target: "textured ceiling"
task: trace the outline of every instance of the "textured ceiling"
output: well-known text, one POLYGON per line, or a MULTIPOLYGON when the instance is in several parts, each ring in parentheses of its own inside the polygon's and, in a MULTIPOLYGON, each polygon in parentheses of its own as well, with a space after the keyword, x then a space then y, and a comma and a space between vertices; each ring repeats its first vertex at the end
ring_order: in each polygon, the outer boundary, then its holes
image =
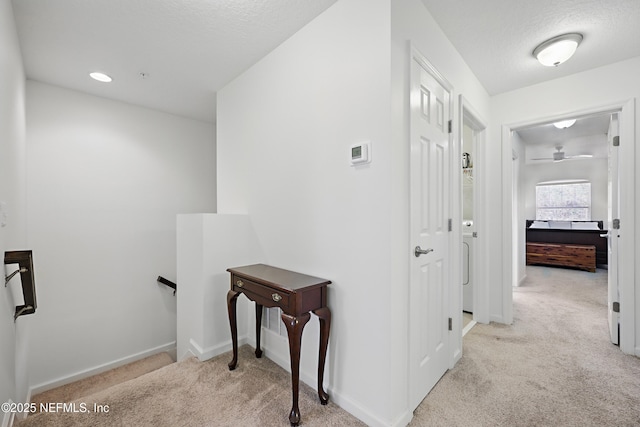
POLYGON ((56 0, 12 0, 27 78, 209 122, 215 121, 215 94, 220 88, 260 59, 333 4, 335 0, 56 0), (111 84, 98 83, 87 77, 90 71, 103 71, 114 78, 111 84))
MULTIPOLYGON (((640 56, 640 0, 534 0, 422 0, 449 39, 490 95, 501 93, 631 58, 640 56), (584 38, 576 53, 571 59, 557 67, 544 67, 531 55, 536 46, 549 38, 571 32, 583 33, 584 38)), ((581 118, 572 128, 559 130, 550 124, 517 131, 526 147, 527 157, 550 157, 555 150, 554 146, 561 145, 566 155, 591 154, 597 157, 607 157, 606 134, 610 117, 606 116, 581 118)))
MULTIPOLYGON (((215 120, 215 95, 217 91, 333 4, 335 0, 12 0, 27 77, 47 83, 211 122, 215 120), (106 72, 115 79, 112 84, 101 84, 89 79, 88 73, 95 70, 106 72)), ((491 95, 640 55, 640 0, 422 0, 449 38, 491 95), (572 59, 556 68, 543 67, 530 55, 536 45, 552 36, 573 31, 584 33, 584 41, 572 59)))
POLYGON ((422 0, 442 29, 488 92, 493 95, 630 58, 640 56, 640 0, 427 0, 422 0), (581 32, 585 36, 574 57, 557 67, 543 67, 531 54, 537 45, 552 37, 570 32, 581 32))

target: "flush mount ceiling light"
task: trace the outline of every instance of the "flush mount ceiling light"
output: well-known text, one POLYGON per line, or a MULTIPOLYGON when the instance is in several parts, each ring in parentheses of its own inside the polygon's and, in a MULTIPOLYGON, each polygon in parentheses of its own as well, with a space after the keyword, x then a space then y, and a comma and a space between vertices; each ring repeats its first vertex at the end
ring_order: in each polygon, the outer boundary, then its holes
POLYGON ((565 120, 553 123, 554 126, 559 129, 563 129, 568 128, 575 124, 576 120, 577 119, 568 119, 570 120, 565 120))
POLYGON ((90 77, 100 82, 108 83, 112 81, 111 77, 103 73, 99 72, 93 72, 89 74, 90 77))
POLYGON ((552 38, 542 43, 534 49, 533 56, 536 57, 541 64, 547 66, 556 66, 568 60, 575 52, 583 37, 581 34, 575 33, 569 33, 552 38))

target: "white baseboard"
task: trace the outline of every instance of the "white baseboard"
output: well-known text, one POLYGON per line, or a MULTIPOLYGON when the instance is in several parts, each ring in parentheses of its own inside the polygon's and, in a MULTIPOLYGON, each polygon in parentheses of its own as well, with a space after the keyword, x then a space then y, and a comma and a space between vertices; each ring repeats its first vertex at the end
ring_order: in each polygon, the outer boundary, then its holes
POLYGON ((407 418, 408 414, 404 414, 394 422, 392 423, 388 420, 384 420, 359 403, 347 397, 343 394, 335 389, 329 387, 327 391, 332 401, 340 407, 348 412, 366 424, 371 427, 402 426, 406 426, 411 419, 410 416, 406 422, 402 422, 407 418))
POLYGON ((153 348, 110 362, 91 368, 80 371, 76 373, 30 387, 28 393, 29 398, 39 393, 95 375, 102 373, 107 371, 136 361, 163 352, 175 352, 176 342, 172 342, 153 348))
POLYGON ((393 427, 404 427, 408 425, 411 421, 413 417, 413 413, 407 410, 396 419, 391 425, 393 427))
MULTIPOLYGON (((10 427, 13 425, 15 413, 11 412, 4 412, 4 415, 2 421, 1 427, 10 427)), ((7 403, 12 404, 13 402, 10 398, 7 403)))
MULTIPOLYGON (((15 422, 15 420, 22 421, 26 419, 29 414, 29 412, 21 412, 15 414, 15 417, 13 422, 15 422)), ((32 394, 31 388, 27 390, 27 395, 25 399, 25 402, 31 402, 31 398, 32 394)))
POLYGON ((489 318, 489 323, 493 322, 498 323, 504 324, 506 323, 501 315, 490 315, 489 318))
MULTIPOLYGON (((397 426, 405 426, 409 421, 402 423, 407 418, 404 413, 396 422, 392 423, 388 420, 384 420, 380 418, 363 405, 348 397, 336 389, 328 385, 326 390, 330 397, 330 400, 369 426, 376 427, 397 426)), ((262 348, 264 355, 290 373, 290 359, 288 343, 288 339, 267 329, 263 328, 262 343, 262 348)), ((299 375, 300 380, 311 387, 317 389, 317 371, 310 372, 301 369, 299 375)), ((251 340, 248 343, 255 346, 255 341, 251 340)), ((410 420, 411 416, 407 419, 410 420)))
POLYGON ((191 357, 197 357, 195 353, 194 355, 194 350, 190 348, 188 348, 183 355, 178 357, 177 360, 179 362, 191 357))
POLYGON ((463 328, 462 333, 463 338, 477 323, 475 320, 472 320, 463 328))
MULTIPOLYGON (((204 361, 212 358, 220 354, 228 352, 232 350, 232 344, 231 339, 225 342, 217 345, 208 347, 203 349, 201 346, 192 339, 190 339, 189 344, 189 348, 187 351, 197 357, 200 361, 204 361)), ((247 337, 243 336, 238 338, 238 346, 242 346, 248 342, 247 337)), ((184 360, 185 356, 184 354, 180 360, 184 360)))
POLYGON ((523 277, 520 278, 517 285, 518 287, 522 286, 523 282, 526 280, 527 276, 528 275, 524 274, 523 277))

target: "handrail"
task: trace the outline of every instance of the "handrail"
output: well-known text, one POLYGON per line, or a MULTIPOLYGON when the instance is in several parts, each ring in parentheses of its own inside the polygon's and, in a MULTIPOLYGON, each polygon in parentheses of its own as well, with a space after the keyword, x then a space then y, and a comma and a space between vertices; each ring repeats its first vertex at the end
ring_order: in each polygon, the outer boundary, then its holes
POLYGON ((157 281, 159 283, 161 283, 175 290, 173 294, 175 295, 177 290, 177 284, 161 276, 158 276, 157 281))
POLYGON ((7 276, 5 274, 5 288, 9 282, 15 275, 20 274, 22 291, 25 304, 21 305, 15 307, 14 323, 19 316, 35 313, 37 307, 35 281, 33 263, 33 256, 31 250, 20 250, 16 251, 6 251, 4 254, 4 264, 18 264, 18 269, 7 276))

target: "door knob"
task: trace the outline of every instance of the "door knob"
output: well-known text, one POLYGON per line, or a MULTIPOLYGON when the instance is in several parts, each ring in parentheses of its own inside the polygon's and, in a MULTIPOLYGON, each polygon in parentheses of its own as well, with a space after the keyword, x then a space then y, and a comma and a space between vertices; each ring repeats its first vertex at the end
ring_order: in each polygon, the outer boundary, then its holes
POLYGON ((419 246, 416 246, 414 250, 414 253, 415 257, 419 257, 420 255, 427 254, 434 251, 430 248, 428 249, 423 249, 419 246))

